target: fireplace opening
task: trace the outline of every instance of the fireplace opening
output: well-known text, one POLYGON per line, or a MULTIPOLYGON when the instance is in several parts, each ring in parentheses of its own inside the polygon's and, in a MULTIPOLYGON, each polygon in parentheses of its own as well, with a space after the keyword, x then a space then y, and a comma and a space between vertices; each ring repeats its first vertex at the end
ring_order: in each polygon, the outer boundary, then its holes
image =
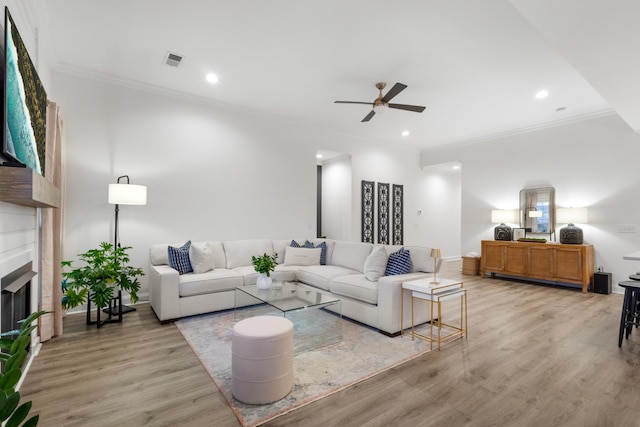
POLYGON ((19 329, 20 326, 19 321, 28 317, 31 313, 31 288, 30 284, 32 279, 36 274, 32 269, 32 262, 26 264, 3 277, 0 281, 1 292, 0 311, 0 331, 4 333, 12 330, 19 329))

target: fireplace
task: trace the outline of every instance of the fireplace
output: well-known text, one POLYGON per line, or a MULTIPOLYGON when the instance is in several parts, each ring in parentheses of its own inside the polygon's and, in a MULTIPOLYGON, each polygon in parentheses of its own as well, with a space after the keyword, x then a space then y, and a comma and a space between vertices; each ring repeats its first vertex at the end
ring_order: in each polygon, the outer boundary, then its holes
POLYGON ((0 284, 1 289, 0 322, 0 331, 5 332, 20 328, 19 322, 29 316, 31 312, 31 288, 30 284, 32 279, 36 274, 32 269, 32 263, 30 262, 1 278, 0 284))

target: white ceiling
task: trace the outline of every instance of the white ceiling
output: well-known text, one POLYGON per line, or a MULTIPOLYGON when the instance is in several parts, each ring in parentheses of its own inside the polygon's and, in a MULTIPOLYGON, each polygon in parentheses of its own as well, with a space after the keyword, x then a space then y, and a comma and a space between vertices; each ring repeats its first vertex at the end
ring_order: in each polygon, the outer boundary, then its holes
POLYGON ((338 133, 384 142, 422 148, 469 141, 615 111, 636 129, 640 129, 640 85, 638 81, 640 41, 639 7, 628 0, 411 0, 112 0, 108 1, 58 0, 42 3, 48 17, 45 31, 50 60, 56 69, 147 88, 197 96, 338 133), (409 85, 393 102, 428 106, 423 114, 389 109, 366 124, 359 121, 370 111, 370 106, 334 104, 335 100, 373 101, 377 97, 376 81, 409 85), (163 64, 167 51, 185 56, 178 69, 163 64), (219 74, 220 82, 213 86, 204 80, 207 72, 219 74), (549 90, 549 97, 538 101, 534 94, 541 89, 549 90), (402 138, 403 129, 412 133, 402 138))

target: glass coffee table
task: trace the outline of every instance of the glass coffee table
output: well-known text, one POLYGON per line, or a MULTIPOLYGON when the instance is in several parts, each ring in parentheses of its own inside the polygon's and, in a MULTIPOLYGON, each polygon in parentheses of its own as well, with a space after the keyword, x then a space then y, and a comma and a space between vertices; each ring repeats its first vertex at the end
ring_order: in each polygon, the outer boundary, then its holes
POLYGON ((234 318, 236 322, 251 317, 262 315, 272 315, 286 317, 294 323, 294 353, 298 354, 342 341, 341 312, 341 300, 321 290, 296 282, 274 282, 271 288, 266 290, 260 289, 255 285, 236 287, 234 294, 234 318), (331 306, 331 310, 326 309, 331 306))

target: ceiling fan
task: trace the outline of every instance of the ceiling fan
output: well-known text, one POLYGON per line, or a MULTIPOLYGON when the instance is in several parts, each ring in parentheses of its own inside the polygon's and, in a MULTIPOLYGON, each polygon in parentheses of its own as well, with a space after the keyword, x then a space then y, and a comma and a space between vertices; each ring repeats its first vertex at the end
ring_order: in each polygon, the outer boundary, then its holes
POLYGON ((403 110, 418 112, 420 113, 424 111, 426 107, 420 106, 401 104, 390 103, 388 102, 408 86, 401 83, 396 83, 383 97, 382 91, 386 86, 385 82, 380 82, 375 85, 379 92, 379 96, 372 102, 344 101, 335 101, 335 103, 358 104, 363 104, 372 105, 373 109, 365 116, 361 122, 368 122, 376 114, 376 110, 380 107, 385 107, 403 110))

